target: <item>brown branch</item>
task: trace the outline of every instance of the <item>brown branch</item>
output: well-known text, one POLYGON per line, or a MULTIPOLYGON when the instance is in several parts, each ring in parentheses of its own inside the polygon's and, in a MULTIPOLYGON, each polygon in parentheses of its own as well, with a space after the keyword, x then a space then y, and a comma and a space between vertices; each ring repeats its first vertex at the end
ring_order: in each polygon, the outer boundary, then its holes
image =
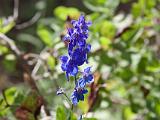
POLYGON ((38 91, 38 89, 34 81, 34 80, 31 75, 30 71, 30 67, 27 62, 27 59, 25 59, 24 54, 19 50, 15 44, 12 39, 11 39, 5 35, 1 33, 0 34, 0 40, 3 40, 7 46, 17 57, 18 62, 23 70, 24 80, 26 80, 29 85, 30 85, 32 89, 34 89, 38 91))

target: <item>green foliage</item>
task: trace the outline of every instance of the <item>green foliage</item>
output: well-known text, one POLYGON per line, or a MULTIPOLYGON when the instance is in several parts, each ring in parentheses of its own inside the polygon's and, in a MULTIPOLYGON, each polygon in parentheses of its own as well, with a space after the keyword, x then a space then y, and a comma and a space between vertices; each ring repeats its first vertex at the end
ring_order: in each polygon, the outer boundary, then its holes
POLYGON ((51 56, 49 56, 47 61, 48 63, 49 68, 52 70, 54 70, 55 64, 55 58, 51 56))
POLYGON ((80 14, 79 10, 75 8, 72 7, 68 7, 61 6, 57 7, 54 11, 55 16, 62 20, 66 20, 67 16, 71 16, 69 17, 75 18, 79 16, 80 14))
POLYGON ((56 120, 77 120, 75 115, 74 114, 71 110, 67 110, 64 106, 59 106, 56 111, 56 120))
POLYGON ((14 27, 15 23, 14 21, 9 22, 7 19, 0 18, 0 33, 4 33, 4 34, 8 32, 14 27), (8 23, 7 24, 7 22, 8 22, 8 23))
POLYGON ((60 106, 57 108, 56 115, 56 120, 65 120, 67 115, 65 111, 64 107, 60 106))
POLYGON ((115 26, 113 25, 114 24, 108 21, 103 21, 100 26, 100 32, 102 36, 105 36, 109 38, 113 38, 115 36, 116 30, 115 26))
POLYGON ((7 56, 6 54, 4 61, 2 61, 4 68, 8 70, 8 72, 14 72, 15 71, 16 61, 15 60, 15 56, 12 54, 8 54, 7 56))
POLYGON ((32 113, 35 113, 37 109, 38 104, 38 100, 39 94, 37 92, 33 91, 31 91, 28 95, 27 97, 26 95, 26 97, 22 103, 21 107, 22 106, 23 107, 32 113))
POLYGON ((151 10, 153 9, 156 4, 156 0, 139 0, 138 2, 133 4, 132 12, 135 17, 137 17, 143 15, 150 15, 151 10))
POLYGON ((111 40, 105 37, 100 37, 100 43, 103 48, 107 49, 111 43, 111 40))
POLYGON ((98 120, 95 118, 85 118, 82 120, 98 120))
POLYGON ((4 54, 8 52, 8 48, 4 46, 0 45, 0 55, 4 54))
POLYGON ((42 26, 39 26, 37 32, 37 33, 41 39, 45 44, 46 45, 50 47, 52 46, 52 37, 50 31, 49 33, 49 29, 48 31, 45 27, 42 26))
MULTIPOLYGON (((15 110, 15 105, 16 107, 15 102, 17 105, 16 100, 17 95, 16 97, 17 88, 13 87, 10 88, 5 90, 4 95, 5 93, 5 96, 2 96, 0 98, 0 119, 2 117, 3 118, 5 116, 10 116, 7 118, 12 118, 13 115, 15 110), (8 104, 12 106, 11 108, 10 108, 6 106, 8 104), (4 97, 6 98, 6 100, 5 102, 4 97)), ((12 119, 14 120, 14 118, 12 119)))
MULTIPOLYGON (((160 25, 159 27, 160 19, 159 0, 139 0, 135 1, 125 0, 82 0, 83 4, 82 6, 76 1, 67 1, 63 4, 52 0, 40 1, 34 6, 43 13, 40 19, 34 24, 23 30, 16 30, 16 24, 20 21, 4 24, 6 19, 0 18, 0 33, 5 34, 13 39, 20 50, 24 52, 26 56, 30 53, 37 54, 28 58, 28 64, 30 64, 31 73, 34 72, 35 81, 42 95, 47 101, 49 110, 57 115, 51 117, 51 119, 62 120, 77 120, 78 116, 83 115, 83 120, 129 120, 141 118, 145 120, 160 120, 160 64, 160 45, 159 41, 160 25), (71 111, 70 102, 63 96, 56 96, 56 91, 59 87, 68 88, 70 89, 65 89, 66 95, 70 96, 74 86, 74 80, 71 78, 71 84, 67 83, 60 67, 59 56, 66 53, 66 44, 61 40, 66 33, 66 29, 71 26, 68 22, 72 19, 77 19, 81 13, 86 14, 86 19, 91 20, 93 25, 90 28, 89 37, 88 41, 92 46, 91 54, 89 54, 89 61, 92 66, 92 71, 94 72, 95 82, 93 86, 88 86, 89 94, 85 96, 85 101, 81 102, 71 111)), ((9 103, 27 106, 30 111, 35 112, 36 101, 37 94, 31 94, 27 96, 28 89, 20 85, 16 91, 13 87, 6 93, 9 103)), ((22 73, 22 69, 18 65, 19 61, 7 45, 0 40, 0 64, 6 73, 12 76, 22 73)), ((16 109, 14 106, 15 109, 7 108, 0 112, 0 116, 3 117, 9 116, 9 118, 14 119, 14 113, 16 109)), ((5 104, 2 95, 0 98, 0 109, 4 108, 5 104)), ((24 17, 21 21, 25 18, 30 18, 26 15, 19 16, 24 17)))

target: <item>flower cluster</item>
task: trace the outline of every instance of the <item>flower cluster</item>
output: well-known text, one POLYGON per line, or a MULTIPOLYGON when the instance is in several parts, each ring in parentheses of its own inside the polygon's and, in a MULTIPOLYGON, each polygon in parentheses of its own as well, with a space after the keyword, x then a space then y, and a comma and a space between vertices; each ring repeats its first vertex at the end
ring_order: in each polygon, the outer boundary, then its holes
POLYGON ((89 84, 93 82, 93 76, 90 71, 91 67, 89 67, 85 68, 83 72, 82 72, 79 71, 78 67, 82 65, 86 62, 88 64, 87 56, 91 49, 91 45, 86 42, 86 41, 88 37, 88 32, 89 32, 88 28, 91 24, 91 22, 87 22, 86 23, 85 18, 82 14, 79 19, 76 21, 77 20, 72 20, 71 23, 73 26, 72 28, 68 28, 68 34, 64 37, 64 41, 68 43, 68 55, 61 56, 60 59, 62 63, 61 67, 64 72, 65 70, 67 80, 69 81, 70 76, 74 76, 75 78, 75 87, 73 92, 71 96, 72 103, 75 105, 81 100, 84 100, 84 94, 86 94, 88 92, 86 88, 85 89, 86 84, 89 84), (82 74, 78 81, 77 80, 77 75, 79 72, 82 74))

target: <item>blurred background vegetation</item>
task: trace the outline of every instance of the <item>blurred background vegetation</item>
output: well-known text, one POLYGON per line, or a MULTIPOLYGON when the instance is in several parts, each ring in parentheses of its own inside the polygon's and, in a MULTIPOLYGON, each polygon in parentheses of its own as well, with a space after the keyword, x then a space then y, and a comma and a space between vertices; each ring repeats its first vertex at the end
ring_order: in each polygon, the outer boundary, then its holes
POLYGON ((160 120, 160 0, 0 0, 0 85, 0 90, 5 89, 6 99, 11 106, 7 107, 3 95, 0 96, 0 120, 16 120, 15 113, 18 114, 17 108, 33 103, 29 109, 34 112, 38 109, 38 105, 33 102, 35 95, 30 94, 33 83, 31 83, 30 87, 26 85, 27 78, 25 73, 35 82, 41 96, 45 99, 47 108, 51 115, 48 119, 43 107, 41 111, 38 119, 44 120, 68 120, 66 119, 76 120, 82 113, 84 120, 160 120), (65 74, 61 71, 60 66, 59 56, 66 53, 66 46, 61 40, 66 33, 66 29, 69 25, 70 19, 77 19, 81 13, 85 14, 87 20, 91 20, 93 24, 90 28, 89 38, 88 41, 92 46, 92 51, 89 56, 89 63, 91 64, 95 80, 91 86, 88 86, 89 94, 85 96, 85 101, 79 103, 77 107, 74 108, 71 114, 69 103, 64 96, 57 96, 56 92, 59 87, 65 88, 66 95, 70 96, 74 85, 74 81, 68 83, 65 78, 65 74), (10 41, 11 41, 23 55, 18 55, 11 46, 10 41), (31 97, 27 97, 29 93, 31 97))

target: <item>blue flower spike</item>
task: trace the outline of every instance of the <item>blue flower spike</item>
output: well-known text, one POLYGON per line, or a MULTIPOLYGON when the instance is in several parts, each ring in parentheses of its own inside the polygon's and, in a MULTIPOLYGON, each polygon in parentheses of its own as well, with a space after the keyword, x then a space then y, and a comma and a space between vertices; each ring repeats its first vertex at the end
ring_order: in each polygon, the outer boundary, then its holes
POLYGON ((68 55, 64 55, 60 57, 61 63, 61 68, 66 74, 67 81, 69 81, 71 75, 72 76, 76 78, 76 79, 74 91, 72 92, 71 99, 73 105, 77 105, 79 101, 84 101, 84 94, 85 94, 89 91, 85 88, 87 84, 90 84, 94 81, 93 76, 90 70, 92 68, 90 67, 85 68, 83 72, 80 72, 78 67, 83 65, 85 63, 89 64, 88 63, 88 57, 87 59, 88 54, 91 50, 91 46, 90 44, 86 42, 88 37, 89 29, 88 29, 91 25, 92 23, 85 20, 85 16, 83 15, 81 15, 78 20, 72 20, 71 23, 73 27, 67 29, 67 33, 64 38, 63 40, 67 42, 68 47, 68 55), (79 76, 76 75, 80 75, 77 73, 83 73, 79 76), (77 78, 79 78, 78 81, 77 80, 77 78))

